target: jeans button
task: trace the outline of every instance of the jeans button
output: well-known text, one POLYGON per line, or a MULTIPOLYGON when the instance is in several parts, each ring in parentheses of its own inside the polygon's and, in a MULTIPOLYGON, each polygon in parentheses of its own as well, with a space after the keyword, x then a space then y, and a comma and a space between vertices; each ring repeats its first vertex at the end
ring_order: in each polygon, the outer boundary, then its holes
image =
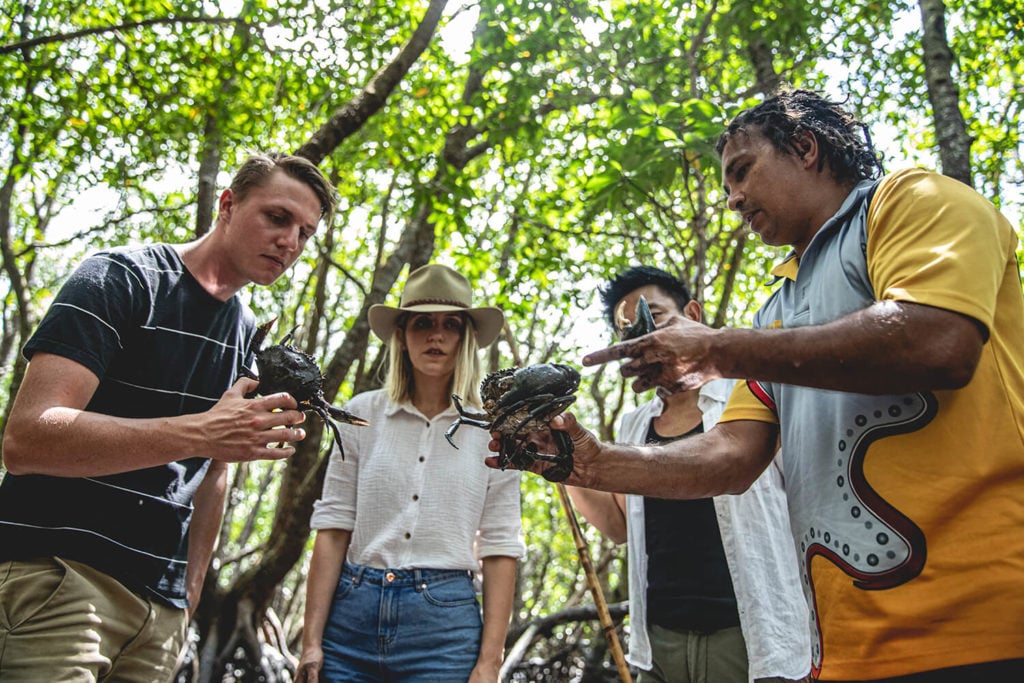
POLYGON ((386 581, 390 583, 394 581, 396 577, 394 573, 392 572, 387 572, 385 576, 386 581))

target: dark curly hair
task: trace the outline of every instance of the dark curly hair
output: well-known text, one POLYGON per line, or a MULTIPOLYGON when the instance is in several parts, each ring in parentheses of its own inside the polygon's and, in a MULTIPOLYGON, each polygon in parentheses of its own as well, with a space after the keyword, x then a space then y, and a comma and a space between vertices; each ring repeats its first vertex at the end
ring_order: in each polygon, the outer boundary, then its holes
POLYGON ((605 317, 613 331, 617 331, 615 319, 615 305, 634 290, 651 285, 656 286, 672 298, 680 311, 693 299, 690 290, 684 282, 667 271, 652 266, 633 266, 609 280, 607 284, 598 290, 605 317))
POLYGON ((760 104, 737 115, 718 139, 716 149, 719 155, 732 137, 741 132, 758 132, 769 140, 777 150, 785 154, 801 155, 802 151, 798 146, 797 137, 804 132, 811 132, 817 139, 820 152, 818 167, 821 171, 827 163, 836 181, 841 183, 879 177, 884 171, 880 157, 873 145, 866 125, 844 110, 839 103, 833 102, 812 91, 800 89, 789 89, 778 93, 760 104))

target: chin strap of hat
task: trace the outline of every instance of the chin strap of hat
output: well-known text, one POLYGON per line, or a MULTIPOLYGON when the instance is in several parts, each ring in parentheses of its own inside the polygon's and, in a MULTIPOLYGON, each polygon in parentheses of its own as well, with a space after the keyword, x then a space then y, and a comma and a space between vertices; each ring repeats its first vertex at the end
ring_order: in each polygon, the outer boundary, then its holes
MULTIPOLYGON (((587 541, 582 532, 576 512, 564 484, 556 483, 555 485, 574 540, 578 556, 586 578, 589 590, 593 598, 603 633, 616 666, 622 683, 634 683, 628 667, 615 625, 612 619, 602 587, 591 558, 587 541)), ((524 367, 506 319, 504 329, 504 337, 509 343, 515 367, 524 367)))

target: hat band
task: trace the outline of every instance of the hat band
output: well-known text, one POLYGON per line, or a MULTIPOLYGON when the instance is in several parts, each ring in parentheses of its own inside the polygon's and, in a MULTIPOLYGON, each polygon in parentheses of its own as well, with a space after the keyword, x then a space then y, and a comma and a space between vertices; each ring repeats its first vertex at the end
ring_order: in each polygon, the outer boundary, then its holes
POLYGON ((469 306, 462 302, 454 300, 430 298, 432 299, 420 299, 413 301, 403 303, 401 307, 406 308, 414 306, 431 304, 438 305, 446 305, 461 308, 469 308, 469 306))

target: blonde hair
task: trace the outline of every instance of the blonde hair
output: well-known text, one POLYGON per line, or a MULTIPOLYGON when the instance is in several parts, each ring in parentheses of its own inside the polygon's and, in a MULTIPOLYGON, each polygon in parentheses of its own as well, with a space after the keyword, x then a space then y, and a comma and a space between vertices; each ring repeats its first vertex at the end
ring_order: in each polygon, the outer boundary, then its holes
MULTIPOLYGON (((483 375, 474 323, 470 316, 464 314, 465 326, 456 355, 454 371, 447 394, 458 394, 463 403, 478 409, 482 406, 479 387, 483 375)), ((388 344, 388 355, 383 384, 390 400, 396 404, 412 399, 414 388, 414 378, 410 359, 402 344, 402 337, 408 318, 407 314, 399 318, 388 344)))

